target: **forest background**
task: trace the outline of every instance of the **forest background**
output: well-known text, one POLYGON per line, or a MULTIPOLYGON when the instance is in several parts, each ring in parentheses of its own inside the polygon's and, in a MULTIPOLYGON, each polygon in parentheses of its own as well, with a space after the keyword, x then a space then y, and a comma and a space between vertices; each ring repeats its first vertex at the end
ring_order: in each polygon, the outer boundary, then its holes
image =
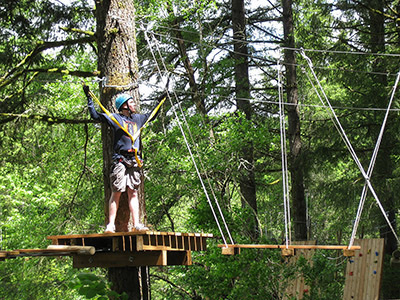
MULTIPOLYGON (((359 1, 266 1, 262 3, 245 3, 246 28, 244 38, 247 54, 236 51, 232 14, 235 1, 193 1, 135 1, 141 110, 147 112, 153 107, 158 96, 167 88, 171 92, 173 102, 164 106, 156 122, 143 132, 145 167, 145 196, 148 223, 159 231, 205 232, 220 236, 217 226, 178 125, 183 119, 190 129, 187 133, 202 162, 201 175, 208 179, 223 212, 233 238, 238 243, 283 243, 285 239, 278 87, 278 61, 283 62, 285 75, 284 89, 288 122, 288 151, 293 211, 293 238, 315 240, 320 244, 346 244, 350 238, 364 180, 309 79, 310 71, 300 53, 302 48, 312 60, 315 71, 365 169, 370 161, 400 65, 399 4, 377 0, 359 1), (246 61, 249 74, 247 86, 235 71, 238 60, 246 61), (287 30, 290 24, 289 7, 293 10, 292 32, 287 30), (183 109, 178 120, 173 113, 173 107, 183 109), (161 54, 154 59, 151 49, 158 49, 161 54), (243 95, 237 86, 245 87, 243 95)), ((99 78, 97 67, 95 4, 91 1, 2 1, 0 5, 0 70, 0 152, 0 250, 47 247, 49 235, 102 232, 105 224, 102 145, 100 127, 90 120, 81 83, 82 79, 98 94, 99 78)), ((194 266, 186 267, 150 268, 152 299, 282 299, 287 283, 296 271, 301 271, 312 288, 306 296, 311 299, 340 299, 343 291, 345 259, 338 253, 319 251, 314 257, 312 266, 301 262, 296 268, 290 266, 273 250, 247 250, 235 257, 222 257, 216 241, 211 241, 207 252, 194 254, 194 266)), ((110 290, 105 269, 74 270, 70 258, 29 258, 1 261, 0 266, 0 299, 84 299, 96 290, 97 298, 104 297, 110 290)), ((371 179, 394 230, 399 218, 399 145, 398 99, 396 95, 390 113, 381 147, 371 179)), ((368 195, 357 233, 358 238, 385 237, 387 253, 381 292, 383 299, 399 298, 399 272, 388 263, 397 242, 372 196, 368 195)))

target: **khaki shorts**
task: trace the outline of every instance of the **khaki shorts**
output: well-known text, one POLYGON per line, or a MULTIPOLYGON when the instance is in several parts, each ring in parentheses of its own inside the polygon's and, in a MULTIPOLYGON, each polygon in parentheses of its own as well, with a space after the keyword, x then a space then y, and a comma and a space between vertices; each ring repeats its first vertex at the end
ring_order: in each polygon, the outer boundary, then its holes
POLYGON ((111 188, 113 192, 125 192, 127 187, 133 190, 137 190, 140 183, 141 182, 140 177, 140 169, 137 165, 130 168, 126 168, 126 166, 121 162, 117 162, 119 163, 114 164, 111 171, 110 178, 111 184, 111 188))

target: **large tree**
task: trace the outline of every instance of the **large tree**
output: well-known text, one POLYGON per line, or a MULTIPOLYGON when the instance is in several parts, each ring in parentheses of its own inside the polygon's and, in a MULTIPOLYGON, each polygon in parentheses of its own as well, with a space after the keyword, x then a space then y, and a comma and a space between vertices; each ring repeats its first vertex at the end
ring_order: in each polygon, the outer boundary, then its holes
MULTIPOLYGON (((122 6, 119 0, 104 0, 102 1, 96 1, 96 10, 97 28, 96 32, 98 39, 98 68, 101 73, 104 80, 100 85, 100 99, 103 104, 110 109, 113 107, 113 101, 119 93, 125 92, 132 95, 137 105, 139 104, 138 81, 138 63, 136 47, 135 20, 135 10, 134 3, 126 0, 122 6)), ((125 292, 130 296, 130 299, 150 299, 149 286, 148 268, 144 267, 109 268, 109 277, 113 285, 113 289, 120 293, 125 292)), ((111 193, 109 178, 113 145, 112 135, 108 127, 103 124, 102 129, 104 172, 105 207, 108 207, 108 203, 111 193)), ((121 199, 116 221, 116 230, 120 232, 129 230, 128 224, 130 215, 127 200, 126 191, 121 198, 121 199)), ((140 207, 144 208, 143 179, 143 174, 138 194, 140 207)), ((144 211, 142 208, 140 218, 144 218, 144 211)))
POLYGON ((304 189, 304 166, 302 152, 302 144, 300 132, 300 115, 298 105, 298 95, 295 50, 295 35, 293 15, 293 4, 291 0, 283 0, 282 5, 283 11, 284 47, 288 47, 284 51, 284 62, 286 70, 286 84, 287 102, 291 104, 286 107, 288 114, 288 135, 290 151, 289 152, 289 168, 291 176, 291 194, 294 213, 293 219, 295 236, 295 240, 307 240, 307 228, 306 203, 304 189))
MULTIPOLYGON (((248 58, 249 54, 248 50, 246 30, 246 18, 244 0, 232 0, 232 16, 233 38, 234 52, 233 50, 234 66, 235 94, 237 107, 239 112, 244 114, 246 120, 251 121, 252 117, 252 108, 249 100, 251 96, 250 93, 249 67, 248 58)), ((257 199, 256 194, 255 171, 254 156, 253 141, 244 133, 241 147, 238 154, 239 162, 239 181, 242 201, 244 209, 247 205, 251 208, 254 218, 250 227, 253 237, 257 237, 258 233, 257 224, 257 199)))

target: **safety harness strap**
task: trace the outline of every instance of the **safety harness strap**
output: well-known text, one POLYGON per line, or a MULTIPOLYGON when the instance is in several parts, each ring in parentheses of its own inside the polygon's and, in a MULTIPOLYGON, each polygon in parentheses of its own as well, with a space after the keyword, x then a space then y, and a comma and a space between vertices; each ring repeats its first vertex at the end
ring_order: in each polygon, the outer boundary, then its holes
POLYGON ((157 113, 161 106, 165 101, 166 99, 166 95, 154 109, 150 115, 149 117, 144 124, 139 130, 135 132, 133 136, 133 140, 136 140, 139 136, 141 132, 142 129, 146 127, 148 123, 152 120, 157 113))
MULTIPOLYGON (((164 102, 166 99, 166 97, 164 97, 152 112, 151 114, 143 126, 132 136, 126 128, 122 126, 110 112, 103 106, 99 100, 90 89, 88 91, 90 96, 91 96, 100 107, 107 116, 120 128, 131 138, 132 142, 132 148, 133 146, 135 141, 139 136, 141 132, 141 131, 156 114, 161 106, 164 102)), ((135 159, 137 163, 140 168, 143 166, 143 162, 138 156, 138 151, 135 147, 134 150, 135 159)), ((83 81, 83 86, 85 86, 85 84, 83 81)))

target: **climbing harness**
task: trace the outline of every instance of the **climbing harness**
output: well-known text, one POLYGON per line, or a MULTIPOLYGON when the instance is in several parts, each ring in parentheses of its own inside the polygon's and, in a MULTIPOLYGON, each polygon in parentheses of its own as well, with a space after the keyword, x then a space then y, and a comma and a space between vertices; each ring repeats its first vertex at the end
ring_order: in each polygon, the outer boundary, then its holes
MULTIPOLYGON (((354 223, 352 234, 349 244, 349 248, 353 245, 357 229, 360 219, 366 196, 367 192, 367 188, 369 189, 376 201, 388 225, 399 245, 400 241, 378 197, 372 185, 370 180, 375 163, 379 148, 382 139, 388 116, 400 78, 400 70, 397 76, 385 116, 376 144, 367 172, 366 173, 342 126, 338 118, 325 93, 323 88, 314 71, 312 62, 310 58, 306 56, 305 51, 301 49, 300 53, 306 61, 313 76, 331 112, 331 117, 333 118, 334 124, 350 152, 360 171, 365 180, 355 222, 354 223)), ((323 98, 321 96, 306 72, 308 78, 321 102, 325 105, 323 98)))
MULTIPOLYGON (((149 122, 157 113, 159 109, 166 99, 166 97, 164 97, 152 112, 151 114, 143 126, 132 135, 128 130, 119 123, 113 115, 112 113, 111 113, 103 106, 99 100, 90 89, 88 91, 90 96, 91 96, 100 107, 107 116, 120 128, 127 134, 132 141, 132 148, 134 144, 134 143, 139 136, 143 128, 146 127, 149 122)), ((133 147, 134 156, 137 163, 140 169, 143 165, 143 161, 139 158, 138 153, 138 149, 134 148, 133 147)), ((83 81, 82 84, 83 86, 87 86, 86 85, 83 81)))

